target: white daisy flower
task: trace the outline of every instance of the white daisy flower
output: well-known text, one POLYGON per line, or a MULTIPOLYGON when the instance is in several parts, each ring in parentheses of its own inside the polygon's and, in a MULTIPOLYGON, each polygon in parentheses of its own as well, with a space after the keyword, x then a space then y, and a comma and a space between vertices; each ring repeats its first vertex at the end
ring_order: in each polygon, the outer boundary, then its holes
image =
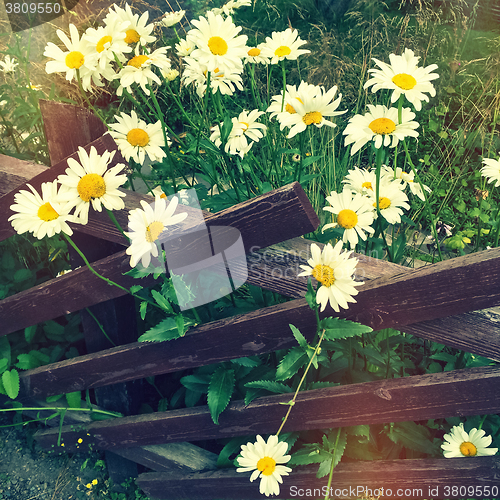
POLYGON ((414 121, 415 115, 409 108, 402 108, 402 123, 398 123, 398 108, 388 108, 382 105, 368 105, 369 112, 364 115, 356 115, 350 119, 348 124, 343 133, 346 136, 345 141, 345 146, 354 143, 351 149, 351 155, 353 155, 366 144, 373 139, 375 148, 379 149, 381 146, 394 148, 399 142, 407 136, 414 137, 418 137, 419 133, 414 130, 419 126, 418 122, 414 121))
MULTIPOLYGON (((421 187, 419 183, 415 181, 415 174, 412 172, 406 173, 399 167, 396 168, 396 172, 390 167, 382 164, 382 169, 381 173, 384 178, 392 180, 399 180, 405 189, 408 185, 412 194, 419 197, 423 201, 425 201, 425 197, 421 187)), ((422 184, 425 191, 431 194, 432 190, 427 185, 422 184)))
POLYGON ((71 81, 76 77, 76 71, 79 70, 82 81, 82 86, 84 90, 89 90, 91 86, 91 78, 97 86, 102 86, 99 76, 95 71, 97 55, 84 39, 80 40, 77 28, 72 23, 69 26, 71 41, 63 31, 57 30, 56 34, 64 44, 68 50, 64 52, 52 42, 48 42, 45 48, 44 55, 54 60, 46 62, 46 72, 49 74, 57 72, 66 72, 66 80, 71 81))
POLYGON ((492 442, 492 436, 485 436, 485 431, 474 428, 468 433, 464 430, 463 422, 458 426, 454 426, 449 434, 444 435, 445 442, 441 446, 445 458, 465 457, 484 456, 491 456, 497 454, 498 448, 488 448, 492 442))
POLYGON ((436 94, 435 88, 430 82, 440 77, 438 74, 431 72, 439 67, 435 64, 425 67, 418 67, 418 62, 420 58, 415 56, 413 51, 407 48, 401 56, 390 54, 389 58, 392 64, 389 65, 374 58, 375 63, 382 69, 370 69, 368 73, 372 73, 373 77, 365 83, 364 88, 372 86, 372 92, 382 89, 394 90, 391 97, 391 103, 397 102, 401 94, 405 95, 406 99, 414 106, 417 111, 421 111, 421 101, 429 101, 429 97, 423 93, 429 93, 433 98, 436 94))
MULTIPOLYGON (((254 110, 249 113, 243 110, 237 118, 232 118, 232 128, 225 146, 225 151, 230 154, 234 155, 238 155, 242 158, 250 150, 254 143, 259 141, 266 134, 267 128, 264 124, 259 123, 256 121, 264 112, 254 110), (252 139, 249 144, 248 139, 252 139)), ((220 128, 223 124, 214 126, 211 130, 212 132, 210 139, 218 148, 221 145, 220 128)))
POLYGON ((375 192, 376 184, 376 175, 374 170, 359 169, 356 165, 353 169, 349 170, 343 181, 342 181, 351 191, 370 196, 375 192))
POLYGON ((70 236, 74 233, 66 222, 79 222, 74 216, 68 215, 73 205, 59 201, 58 194, 58 185, 57 181, 41 183, 41 196, 30 184, 26 184, 31 191, 22 190, 15 194, 14 200, 15 204, 11 205, 10 209, 16 213, 8 219, 18 234, 22 234, 28 231, 32 233, 36 238, 41 239, 46 236, 51 237, 55 234, 62 232, 70 236))
POLYGON ((16 68, 19 64, 14 58, 11 59, 9 55, 6 55, 4 61, 0 61, 0 71, 4 72, 5 74, 14 73, 16 68))
POLYGON ((330 212, 336 215, 336 222, 327 224, 323 227, 322 231, 334 227, 340 227, 344 229, 343 238, 344 243, 349 242, 351 249, 354 249, 360 238, 365 242, 367 233, 373 234, 375 230, 371 226, 374 220, 375 216, 372 205, 366 197, 358 193, 353 193, 345 186, 342 193, 331 192, 330 196, 326 196, 326 200, 331 206, 324 207, 323 210, 330 212))
POLYGON ((251 0, 229 0, 220 10, 227 16, 234 14, 234 11, 243 6, 251 6, 251 0))
POLYGON ((151 256, 158 257, 159 253, 158 248, 159 244, 158 240, 161 234, 165 231, 167 227, 180 223, 187 217, 187 213, 179 213, 174 216, 178 203, 178 198, 174 197, 167 205, 166 199, 156 195, 153 207, 142 199, 141 202, 142 209, 138 208, 129 212, 129 232, 125 232, 131 243, 127 249, 126 254, 131 256, 130 263, 130 267, 136 267, 140 261, 143 267, 148 267, 151 261, 151 256))
POLYGON ((128 160, 131 158, 136 162, 142 165, 144 163, 146 153, 152 162, 159 161, 167 155, 162 149, 165 145, 161 122, 159 121, 153 124, 148 124, 139 118, 133 109, 129 115, 121 111, 121 116, 116 117, 117 123, 113 123, 109 125, 111 129, 110 134, 116 142, 124 158, 128 160))
POLYGON ((271 37, 266 37, 266 42, 262 46, 262 56, 269 58, 271 64, 277 64, 278 62, 286 59, 291 60, 296 60, 299 56, 311 52, 308 50, 298 48, 307 43, 298 36, 298 31, 288 28, 284 31, 280 32, 273 32, 271 37))
POLYGON ((182 39, 177 43, 175 45, 176 52, 179 57, 184 57, 189 56, 196 47, 196 44, 191 40, 182 39))
POLYGON ((90 45, 97 54, 97 66, 102 75, 109 80, 114 78, 115 72, 110 66, 111 62, 115 63, 115 55, 121 63, 125 62, 126 58, 123 54, 132 52, 132 48, 125 42, 125 29, 131 24, 127 21, 121 23, 117 17, 110 19, 107 25, 96 28, 88 28, 82 38, 90 45))
POLYGON ((262 55, 262 48, 263 44, 260 44, 256 47, 247 47, 247 53, 244 57, 244 63, 260 63, 266 65, 270 62, 269 58, 262 55))
POLYGON ((151 35, 151 33, 154 29, 154 24, 147 24, 149 14, 146 10, 139 18, 139 14, 134 14, 128 4, 125 4, 125 9, 120 8, 115 4, 113 4, 110 9, 104 20, 105 25, 129 21, 128 22, 130 23, 125 32, 125 44, 134 45, 138 43, 142 46, 146 45, 155 41, 156 37, 151 35))
POLYGON ((199 20, 193 20, 192 23, 196 28, 188 32, 187 39, 197 45, 191 54, 193 58, 197 59, 200 64, 206 65, 209 71, 213 71, 218 68, 222 71, 240 69, 242 68, 242 58, 246 55, 247 49, 246 50, 247 35, 238 35, 242 28, 235 25, 232 21, 231 17, 224 18, 220 15, 215 15, 208 11, 207 18, 200 16, 199 20))
MULTIPOLYGON (((402 184, 398 181, 389 182, 381 182, 379 189, 379 209, 381 214, 386 220, 390 224, 400 223, 403 213, 402 209, 409 210, 408 198, 406 194, 404 193, 402 184)), ((375 189, 370 196, 371 203, 376 210, 376 200, 375 189)))
POLYGON ((136 54, 133 58, 129 60, 126 66, 117 74, 115 78, 120 79, 120 85, 117 90, 117 95, 121 97, 124 87, 130 93, 132 92, 131 85, 134 83, 140 85, 145 94, 149 96, 150 92, 145 85, 150 85, 152 81, 161 86, 161 79, 152 71, 151 67, 154 66, 167 71, 171 66, 170 59, 165 54, 170 47, 161 47, 149 54, 136 54))
POLYGON ((259 478, 261 479, 259 490, 261 494, 265 494, 266 496, 279 494, 279 484, 283 483, 282 476, 287 476, 292 469, 280 464, 286 464, 292 456, 286 455, 289 445, 285 442, 279 442, 277 435, 271 435, 266 442, 259 434, 255 443, 249 442, 241 447, 241 455, 237 459, 239 466, 236 470, 238 472, 248 472, 252 471, 250 478, 251 482, 259 478))
MULTIPOLYGON (((241 74, 241 70, 219 70, 219 67, 210 73, 210 87, 213 93, 219 92, 224 95, 233 95, 235 88, 243 90, 241 74)), ((207 86, 207 78, 208 70, 207 66, 200 64, 197 60, 192 57, 186 57, 184 60, 186 66, 183 72, 182 79, 185 85, 189 85, 191 82, 195 84, 197 93, 200 98, 204 96, 207 86)))
POLYGON ((96 148, 92 146, 88 155, 84 148, 79 147, 78 154, 80 163, 71 157, 67 160, 69 168, 65 170, 65 175, 59 175, 58 180, 62 185, 59 199, 70 202, 71 206, 76 207, 74 215, 80 218, 82 224, 87 224, 90 205, 97 211, 102 211, 102 206, 109 210, 119 210, 124 208, 124 201, 120 198, 126 195, 117 189, 128 180, 125 174, 117 175, 125 168, 125 164, 118 164, 108 170, 107 167, 113 158, 116 152, 105 151, 102 155, 98 154, 96 148))
POLYGON ((489 158, 484 158, 482 161, 484 165, 481 169, 481 175, 487 178, 487 183, 491 183, 495 182, 494 187, 500 186, 500 159, 496 160, 489 158))
POLYGON ((180 11, 175 11, 166 13, 160 20, 159 24, 167 28, 175 25, 181 21, 181 20, 184 16, 186 11, 184 10, 178 10, 180 11))
POLYGON ((311 252, 312 256, 308 261, 309 266, 303 265, 299 265, 304 271, 297 276, 312 276, 322 285, 319 289, 316 296, 316 302, 321 305, 320 312, 324 311, 328 303, 336 312, 340 311, 339 307, 346 309, 348 308, 348 302, 356 302, 353 296, 358 294, 358 290, 353 287, 362 285, 364 283, 354 281, 353 277, 358 260, 354 258, 349 258, 352 251, 342 252, 343 241, 338 241, 334 248, 329 242, 321 251, 319 246, 313 243, 311 245, 311 252))
POLYGON ((283 99, 283 91, 279 94, 272 97, 270 106, 265 110, 270 114, 270 118, 276 117, 280 123, 280 128, 282 131, 285 126, 281 120, 286 120, 287 114, 293 114, 297 113, 295 107, 299 104, 303 104, 308 96, 313 97, 321 93, 320 87, 315 85, 309 84, 302 80, 298 88, 294 85, 287 85, 286 88, 284 100, 283 99))
POLYGON ((337 86, 333 86, 329 91, 325 92, 324 87, 320 87, 318 92, 311 94, 302 93, 302 98, 296 100, 293 107, 295 112, 293 113, 288 112, 280 115, 280 120, 281 126, 291 127, 287 138, 292 138, 297 134, 303 132, 310 125, 315 125, 318 129, 325 125, 334 128, 336 125, 324 117, 332 117, 345 113, 347 111, 336 111, 341 101, 342 94, 340 94, 336 100, 333 100, 337 91, 337 86))

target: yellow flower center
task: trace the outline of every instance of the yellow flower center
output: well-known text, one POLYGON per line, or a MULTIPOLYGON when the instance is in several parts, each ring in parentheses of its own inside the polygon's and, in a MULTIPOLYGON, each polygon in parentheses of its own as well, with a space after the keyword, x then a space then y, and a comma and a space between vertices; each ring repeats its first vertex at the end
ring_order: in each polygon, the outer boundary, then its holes
POLYGON ((136 43, 140 40, 140 36, 136 30, 134 29, 130 29, 126 31, 126 35, 125 40, 124 38, 125 43, 130 44, 136 43))
POLYGON ((358 217, 356 213, 352 210, 348 209, 344 209, 339 212, 337 219, 337 223, 342 227, 346 229, 350 229, 356 226, 358 222, 358 217))
POLYGON ((77 51, 72 51, 66 55, 65 62, 66 66, 71 69, 79 69, 84 63, 84 56, 81 52, 77 51))
POLYGON ((385 118, 378 118, 370 122, 369 127, 373 132, 377 134, 384 135, 389 134, 395 131, 396 125, 391 119, 385 118))
POLYGON ((411 75, 403 73, 395 75, 392 79, 392 82, 399 87, 404 90, 409 90, 413 88, 417 83, 416 79, 411 75))
POLYGON ((286 104, 285 108, 285 112, 286 111, 291 114, 295 114, 296 112, 296 111, 290 104, 286 104))
POLYGON ((129 62, 128 60, 128 65, 130 65, 134 67, 139 69, 149 58, 145 55, 140 55, 133 57, 129 62))
POLYGON ((288 55, 292 52, 291 51, 290 47, 286 46, 279 46, 275 51, 275 55, 279 57, 283 57, 288 55))
POLYGON ((149 142, 149 135, 143 130, 139 128, 131 129, 127 134, 127 140, 132 146, 137 147, 135 146, 143 147, 147 146, 149 142))
POLYGON ((91 198, 99 198, 103 196, 106 192, 106 186, 103 177, 97 174, 93 173, 92 174, 88 174, 81 178, 77 186, 77 190, 79 194, 81 199, 86 202, 89 202, 91 198))
POLYGON ((99 41, 96 46, 96 51, 100 53, 104 50, 105 47, 104 47, 106 43, 111 43, 112 41, 112 37, 110 36, 103 36, 99 41))
POLYGON ((362 188, 364 188, 369 189, 373 191, 373 188, 371 182, 367 182, 369 181, 362 183, 362 188))
POLYGON ((317 124, 321 123, 321 122, 323 118, 321 113, 317 111, 312 111, 314 112, 309 112, 304 115, 302 119, 303 121, 306 125, 317 124))
POLYGON ((208 46, 213 55, 224 55, 226 54, 228 50, 228 46, 225 40, 222 38, 218 36, 214 36, 210 38, 208 42, 208 46))
POLYGON ((318 264, 314 268, 312 272, 313 277, 319 282, 323 284, 324 286, 328 287, 332 286, 335 282, 334 269, 327 265, 323 265, 318 264))
POLYGON ((276 462, 273 458, 265 456, 266 457, 261 458, 257 463, 257 469, 262 472, 263 475, 268 476, 272 475, 275 470, 276 466, 276 462))
POLYGON ((249 124, 246 122, 240 122, 240 124, 244 127, 244 131, 245 131, 249 128, 249 124))
MULTIPOLYGON (((386 197, 383 197, 379 198, 379 209, 382 210, 388 208, 391 204, 391 200, 386 197)), ((373 206, 376 207, 376 203, 377 202, 373 203, 373 206)))
POLYGON ((248 56, 255 57, 260 55, 261 51, 260 49, 256 48, 250 48, 252 49, 248 50, 248 56))
POLYGON ((475 445, 470 442, 463 442, 460 446, 460 452, 465 456, 475 456, 477 453, 477 449, 475 445))
POLYGON ((151 243, 157 240, 159 236, 163 231, 164 227, 163 223, 158 221, 153 221, 146 229, 146 233, 145 238, 147 242, 151 243))
POLYGON ((56 219, 60 216, 59 215, 54 209, 49 202, 47 202, 39 207, 37 214, 40 219, 46 221, 46 222, 51 221, 56 219))

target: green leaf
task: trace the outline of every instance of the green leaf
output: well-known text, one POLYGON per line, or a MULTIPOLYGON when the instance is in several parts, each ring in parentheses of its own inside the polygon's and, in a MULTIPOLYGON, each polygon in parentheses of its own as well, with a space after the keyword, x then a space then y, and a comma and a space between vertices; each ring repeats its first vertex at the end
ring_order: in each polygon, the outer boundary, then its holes
POLYGON ((19 375, 17 370, 13 369, 9 371, 5 371, 2 375, 2 382, 5 390, 9 398, 14 399, 18 396, 20 387, 19 379, 19 375))
POLYGON ((167 398, 163 398, 159 400, 158 405, 158 412, 163 412, 167 410, 168 408, 168 400, 167 398))
POLYGON ((24 332, 25 334, 25 339, 27 343, 31 343, 36 333, 37 327, 37 325, 32 325, 32 326, 25 328, 24 332))
POLYGON ((157 342, 170 340, 178 338, 179 334, 177 326, 176 321, 172 316, 163 320, 158 324, 154 327, 150 328, 149 330, 139 337, 138 342, 157 342))
POLYGON ((10 269, 14 269, 15 265, 15 260, 11 252, 7 251, 3 253, 1 261, 1 267, 6 270, 10 269))
POLYGON ((242 445, 248 443, 248 437, 243 436, 237 436, 239 437, 232 438, 223 448, 219 454, 217 461, 217 468, 223 468, 234 467, 233 463, 230 459, 231 455, 238 455, 240 451, 242 445))
POLYGON ((139 309, 140 315, 142 320, 144 321, 145 319, 148 303, 149 302, 143 301, 140 304, 139 309))
POLYGON ((19 283, 31 278, 33 274, 31 270, 27 269, 20 269, 15 272, 15 273, 13 278, 14 282, 19 283))
POLYGON ((217 425, 219 416, 227 406, 231 398, 234 389, 235 379, 233 370, 229 370, 222 366, 221 365, 213 374, 210 381, 207 400, 213 422, 217 425))
POLYGON ((318 305, 316 302, 316 294, 313 287, 312 282, 312 281, 309 277, 307 285, 307 291, 305 297, 306 301, 311 309, 315 311, 318 307, 318 305))
POLYGON ((2 373, 8 368, 9 364, 10 364, 8 359, 6 358, 1 358, 0 361, 0 373, 2 373))
POLYGON ((38 359, 26 353, 22 353, 18 355, 18 362, 14 365, 18 368, 22 370, 27 370, 35 368, 41 366, 41 364, 38 359))
POLYGON ((317 478, 321 478, 329 474, 331 467, 332 460, 330 457, 330 459, 323 462, 321 462, 316 475, 317 478))
POLYGON ((318 444, 311 444, 305 446, 297 452, 293 454, 289 464, 296 465, 308 465, 316 463, 321 463, 327 460, 331 460, 331 454, 321 449, 318 444))
POLYGON ((336 467, 340 461, 344 453, 347 442, 347 436, 345 430, 342 428, 338 428, 333 430, 329 433, 327 443, 330 449, 332 458, 326 462, 328 465, 323 462, 320 466, 317 473, 317 478, 323 477, 330 472, 333 459, 333 467, 336 467))
POLYGON ((69 408, 80 408, 81 406, 81 392, 79 391, 74 391, 76 392, 66 393, 65 395, 69 408))
POLYGON ((298 328, 291 324, 289 324, 289 328, 290 327, 295 338, 299 344, 302 348, 306 349, 308 348, 308 344, 305 338, 301 333, 298 328))
POLYGON ((246 367, 254 367, 259 366, 262 364, 261 360, 257 357, 244 357, 242 358, 232 359, 231 362, 238 365, 246 367))
POLYGON ((325 335, 325 339, 330 340, 335 340, 348 338, 367 333, 372 331, 372 328, 355 322, 343 319, 329 317, 320 321, 320 328, 326 330, 325 335))
POLYGON ((59 400, 64 396, 63 394, 59 394, 59 395, 48 396, 46 399, 46 402, 49 403, 55 402, 59 400))
POLYGON ((293 392, 292 388, 282 383, 274 381, 268 380, 261 380, 259 381, 253 381, 246 384, 245 383, 245 387, 249 388, 258 389, 263 389, 271 392, 280 394, 285 393, 289 393, 293 392))
POLYGON ((209 387, 210 381, 210 377, 211 376, 207 375, 194 374, 192 375, 185 376, 180 379, 180 381, 188 390, 195 391, 201 393, 207 393, 209 387))
POLYGON ((428 428, 410 421, 408 422, 398 422, 393 425, 387 435, 395 443, 419 452, 430 454, 437 450, 433 444, 430 432, 428 428))
POLYGON ((302 366, 304 366, 309 360, 308 356, 302 349, 297 347, 298 348, 292 348, 288 354, 282 359, 277 369, 276 374, 276 380, 285 380, 290 378, 294 376, 302 366))
POLYGON ((159 306, 169 313, 173 313, 173 309, 171 305, 168 301, 162 294, 155 290, 151 290, 151 293, 153 297, 159 306))

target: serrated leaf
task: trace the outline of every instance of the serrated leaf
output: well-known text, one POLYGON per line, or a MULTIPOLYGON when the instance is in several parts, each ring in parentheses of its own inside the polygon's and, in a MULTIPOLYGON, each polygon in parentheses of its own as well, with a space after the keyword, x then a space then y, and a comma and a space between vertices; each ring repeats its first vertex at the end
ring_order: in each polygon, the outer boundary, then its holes
POLYGON ((328 317, 320 321, 320 328, 325 330, 325 339, 330 340, 335 340, 353 337, 365 333, 371 332, 373 328, 345 319, 328 317))
POLYGON ((39 365, 44 365, 49 364, 50 360, 50 356, 38 350, 30 350, 29 353, 30 355, 39 361, 39 365))
POLYGON ((159 306, 167 312, 169 313, 173 313, 173 310, 171 305, 168 301, 162 294, 155 290, 151 290, 151 293, 153 297, 159 306))
POLYGON ((6 393, 9 398, 14 399, 18 396, 19 392, 20 385, 19 380, 19 375, 17 370, 13 369, 9 371, 5 371, 2 375, 2 382, 6 393))
POLYGON ((346 432, 350 435, 368 437, 370 436, 370 429, 369 425, 358 425, 356 426, 347 427, 346 432))
POLYGON ((254 399, 267 395, 266 391, 262 389, 248 389, 246 392, 244 400, 245 405, 249 405, 254 399))
POLYGON ((233 370, 229 370, 222 366, 221 365, 213 374, 210 381, 207 400, 213 422, 217 425, 219 416, 227 406, 231 398, 234 389, 235 379, 233 370))
POLYGON ((134 294, 138 292, 144 288, 140 285, 134 285, 130 287, 130 292, 134 294))
POLYGON ((332 460, 330 457, 330 459, 320 463, 316 476, 317 478, 321 478, 329 474, 331 467, 332 460))
POLYGON ((154 327, 150 328, 149 330, 139 337, 138 342, 157 342, 170 340, 178 338, 179 334, 176 322, 174 318, 170 317, 163 320, 158 324, 154 327))
POLYGON ((238 365, 246 367, 256 367, 261 365, 262 361, 257 357, 244 357, 242 358, 232 359, 231 362, 238 365))
POLYGON ((316 310, 318 306, 316 302, 316 296, 312 283, 312 281, 309 277, 307 285, 307 291, 305 297, 307 303, 312 310, 316 310))
POLYGON ((414 422, 408 421, 410 422, 399 422, 393 425, 387 435, 395 443, 419 452, 427 453, 431 453, 434 451, 431 437, 429 429, 422 425, 417 424, 414 422))
POLYGON ((285 380, 290 378, 296 374, 300 368, 306 364, 309 360, 307 354, 300 348, 292 348, 288 354, 282 359, 277 369, 276 374, 276 380, 285 380))
POLYGON ((323 477, 330 472, 333 459, 333 467, 336 467, 340 461, 344 453, 347 442, 347 436, 345 431, 342 427, 331 431, 328 437, 328 444, 330 448, 331 452, 331 459, 327 461, 328 466, 323 462, 320 466, 317 473, 317 478, 323 477))
POLYGON ((22 353, 18 355, 18 362, 14 365, 18 368, 22 370, 27 370, 41 366, 41 363, 34 357, 29 354, 25 353, 22 353))
POLYGON ((331 454, 320 449, 318 444, 314 444, 312 445, 307 445, 301 449, 297 452, 293 454, 289 464, 296 465, 308 465, 316 463, 321 463, 327 460, 331 459, 331 454))
POLYGON ((245 383, 245 387, 249 388, 258 389, 263 389, 271 392, 280 394, 293 392, 292 388, 282 383, 274 381, 266 380, 261 380, 259 381, 253 381, 246 384, 245 383))
POLYGON ((242 445, 248 443, 248 437, 243 436, 237 436, 239 437, 232 438, 223 448, 219 454, 217 461, 217 468, 224 468, 233 467, 233 462, 228 458, 234 454, 239 454, 242 445))
POLYGON ((291 329, 294 336, 297 341, 302 348, 307 349, 308 345, 307 341, 298 328, 291 324, 289 324, 290 329, 291 329))
POLYGON ((69 408, 80 408, 81 406, 81 392, 79 391, 74 391, 76 392, 66 393, 65 395, 69 408))

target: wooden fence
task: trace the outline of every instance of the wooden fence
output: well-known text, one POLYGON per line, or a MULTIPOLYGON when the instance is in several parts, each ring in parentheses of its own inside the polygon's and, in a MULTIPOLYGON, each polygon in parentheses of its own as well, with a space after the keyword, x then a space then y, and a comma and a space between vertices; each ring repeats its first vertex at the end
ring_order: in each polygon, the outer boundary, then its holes
MULTIPOLYGON (((288 302, 191 328, 184 337, 166 343, 136 343, 135 319, 123 311, 134 310, 121 290, 107 285, 84 267, 0 301, 0 335, 89 307, 118 346, 112 348, 89 316, 82 312, 88 354, 21 373, 21 397, 26 401, 63 393, 94 388, 99 406, 126 414, 122 418, 92 422, 81 417, 61 428, 66 451, 76 451, 79 437, 105 451, 111 474, 134 475, 136 462, 156 471, 140 474, 137 480, 143 490, 156 499, 260 498, 257 485, 248 484, 248 474, 239 474, 232 470, 216 470, 215 455, 189 443, 209 439, 276 432, 284 415, 283 402, 289 401, 289 394, 258 398, 248 405, 240 401, 232 402, 214 425, 206 406, 137 415, 138 393, 143 378, 295 346, 288 324, 295 324, 310 341, 315 333, 315 317, 305 302, 306 278, 297 278, 298 264, 308 257, 309 244, 300 236, 315 230, 319 222, 300 185, 294 183, 215 214, 204 213, 206 225, 229 225, 240 230, 247 254, 248 282, 295 299, 288 302)), ((357 276, 365 281, 355 303, 338 315, 370 326, 375 330, 390 327, 495 360, 500 360, 500 327, 477 310, 500 304, 500 249, 492 249, 413 270, 360 255, 357 276)), ((305 391, 300 393, 283 432, 483 414, 500 413, 500 368, 491 366, 305 391)), ((361 485, 374 489, 380 487, 418 491, 405 497, 443 498, 445 486, 498 486, 500 457, 479 457, 467 460, 431 459, 340 463, 334 471, 333 484, 340 489, 361 485)), ((115 150, 116 146, 99 121, 80 108, 47 102, 42 105, 52 164, 51 169, 0 156, 0 242, 14 233, 7 219, 15 193, 28 182, 36 188, 66 170, 66 156, 75 156, 77 147, 115 150)), ((130 269, 123 238, 105 214, 91 213, 87 226, 74 226, 75 233, 99 273, 126 287, 139 282, 122 274, 130 269)), ((316 478, 316 468, 298 467, 285 480, 279 498, 293 498, 299 488, 320 488, 327 482, 316 478)), ((115 214, 123 227, 127 225, 127 212, 149 197, 126 191, 126 209, 115 214)), ((35 437, 43 447, 54 447, 60 431, 56 428, 38 431, 35 437)), ((145 277, 139 283, 146 287, 155 281, 145 277)))

